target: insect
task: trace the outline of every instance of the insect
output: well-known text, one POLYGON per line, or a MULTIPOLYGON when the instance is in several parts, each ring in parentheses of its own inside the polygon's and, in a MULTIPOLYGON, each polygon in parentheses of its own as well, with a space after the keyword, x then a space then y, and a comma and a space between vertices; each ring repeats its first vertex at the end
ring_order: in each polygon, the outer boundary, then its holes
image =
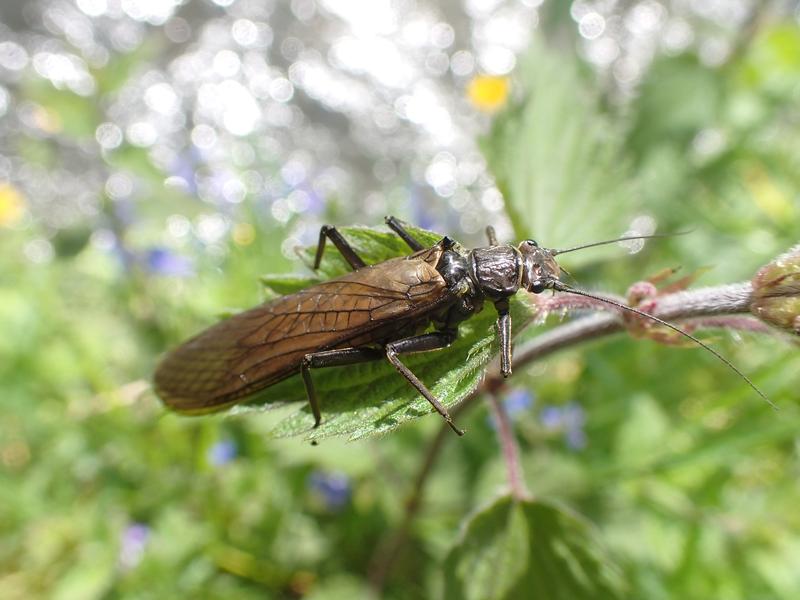
POLYGON ((322 226, 313 268, 318 268, 329 239, 354 271, 350 273, 260 305, 215 324, 165 355, 155 371, 155 390, 169 408, 183 414, 200 414, 218 411, 243 401, 256 392, 298 373, 302 375, 316 428, 322 420, 312 376, 312 370, 385 359, 418 391, 459 435, 463 435, 446 409, 402 361, 401 355, 444 349, 456 339, 459 324, 481 310, 487 300, 496 307, 501 373, 505 378, 512 372, 510 297, 522 289, 537 295, 548 289, 584 295, 647 318, 682 334, 715 355, 761 395, 765 397, 744 374, 712 348, 678 327, 632 307, 570 287, 559 279, 560 271, 555 255, 623 240, 663 237, 658 235, 625 237, 561 250, 543 248, 529 238, 518 245, 498 244, 493 228, 487 227, 489 246, 466 251, 447 236, 426 249, 397 219, 388 216, 385 223, 410 247, 411 254, 368 266, 334 226, 322 226))

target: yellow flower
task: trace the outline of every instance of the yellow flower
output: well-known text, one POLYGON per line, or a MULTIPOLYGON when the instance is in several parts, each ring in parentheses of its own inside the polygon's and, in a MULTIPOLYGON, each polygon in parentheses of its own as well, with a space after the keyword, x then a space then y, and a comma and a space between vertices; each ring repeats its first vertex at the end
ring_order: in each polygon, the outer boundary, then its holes
POLYGON ((23 195, 10 183, 4 182, 0 184, 0 226, 11 227, 20 221, 25 211, 23 195))
POLYGON ((468 97, 472 104, 478 109, 485 112, 494 112, 502 107, 506 102, 508 98, 510 90, 510 78, 502 76, 477 75, 469 82, 467 90, 468 97))
POLYGON ((232 234, 233 240, 238 246, 246 246, 251 244, 255 239, 256 234, 255 229, 250 223, 239 223, 234 226, 232 234))

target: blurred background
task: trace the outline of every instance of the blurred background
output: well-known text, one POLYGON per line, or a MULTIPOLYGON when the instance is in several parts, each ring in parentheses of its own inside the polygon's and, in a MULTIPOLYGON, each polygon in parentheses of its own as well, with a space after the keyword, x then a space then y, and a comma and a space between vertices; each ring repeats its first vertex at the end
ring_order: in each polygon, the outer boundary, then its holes
MULTIPOLYGON (((530 237, 557 248, 625 233, 693 229, 692 234, 635 247, 588 251, 564 261, 583 287, 617 293, 664 268, 681 267, 709 285, 750 279, 761 266, 797 242, 800 174, 800 5, 794 0, 631 1, 477 0, 434 2, 423 0, 33 0, 0 5, 0 597, 13 598, 350 598, 366 595, 387 536, 402 520, 403 504, 440 422, 429 416, 380 439, 355 442, 328 440, 321 446, 268 436, 278 417, 272 413, 188 418, 167 414, 150 390, 149 378, 160 354, 226 312, 260 302, 260 274, 306 272, 294 248, 314 243, 321 223, 378 225, 388 213, 476 246, 491 222, 503 240, 530 237)), ((723 368, 694 351, 621 337, 561 354, 515 375, 506 400, 521 447, 526 478, 533 494, 557 499, 589 518, 635 597, 796 598, 800 592, 800 529, 796 347, 779 337, 721 332, 712 339, 782 408, 775 414, 723 368)), ((480 407, 467 417, 468 437, 446 441, 403 550, 379 584, 386 598, 431 597, 440 586, 440 566, 467 514, 496 495, 505 477, 492 422, 480 407)))

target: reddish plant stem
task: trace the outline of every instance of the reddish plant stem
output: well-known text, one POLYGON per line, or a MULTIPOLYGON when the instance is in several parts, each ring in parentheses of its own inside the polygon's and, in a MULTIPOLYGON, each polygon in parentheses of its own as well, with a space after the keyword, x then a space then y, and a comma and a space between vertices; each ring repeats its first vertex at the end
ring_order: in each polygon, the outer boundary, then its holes
POLYGON ((497 433, 506 467, 509 485, 512 497, 518 500, 530 499, 531 495, 526 488, 522 471, 518 447, 514 435, 512 425, 504 406, 496 393, 489 393, 489 405, 497 427, 497 433))

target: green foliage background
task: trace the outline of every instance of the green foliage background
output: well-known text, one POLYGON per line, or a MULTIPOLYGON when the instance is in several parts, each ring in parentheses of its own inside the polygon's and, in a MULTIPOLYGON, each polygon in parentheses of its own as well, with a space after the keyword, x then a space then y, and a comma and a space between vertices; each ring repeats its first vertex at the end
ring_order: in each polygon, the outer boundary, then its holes
MULTIPOLYGON (((27 233, 4 230, 0 236, 0 456, 0 595, 4 598, 261 598, 268 597, 351 598, 365 595, 383 544, 402 519, 403 503, 441 421, 428 415, 378 438, 350 442, 334 436, 313 447, 301 438, 275 439, 269 432, 295 409, 187 419, 167 413, 149 390, 149 377, 159 354, 214 319, 225 307, 249 307, 262 297, 258 277, 268 271, 303 271, 280 254, 281 232, 254 218, 255 242, 243 248, 233 244, 222 262, 198 255, 197 277, 177 283, 136 270, 122 273, 114 258, 85 243, 85 231, 56 240, 57 259, 47 265, 20 267, 27 233), (309 482, 333 474, 347 481, 348 495, 339 505, 309 482), (134 525, 146 531, 135 566, 128 567, 120 556, 134 525), (220 441, 237 448, 234 458, 214 459, 220 441)), ((503 496, 504 472, 494 430, 483 407, 463 416, 466 438, 446 438, 403 552, 386 582, 385 597, 512 598, 523 590, 542 589, 537 597, 744 598, 796 598, 800 592, 800 531, 796 347, 777 338, 744 334, 734 341, 723 333, 715 341, 781 408, 776 414, 712 359, 697 351, 620 338, 563 353, 514 376, 512 385, 535 393, 535 403, 515 418, 527 485, 538 501, 518 503, 503 496), (585 416, 585 448, 570 447, 561 430, 542 421, 547 408, 577 402, 585 416)), ((630 258, 611 248, 564 261, 583 286, 622 293, 628 284, 666 267, 714 267, 702 280, 710 284, 750 279, 760 265, 798 241, 800 28, 794 23, 767 27, 722 66, 708 67, 689 54, 657 59, 636 100, 613 109, 571 54, 540 44, 519 69, 515 98, 484 141, 485 156, 505 193, 515 232, 557 247, 617 233, 638 211, 652 214, 664 231, 694 228, 694 234, 663 241, 630 258), (702 152, 697 138, 712 131, 723 143, 702 152)), ((96 129, 90 100, 38 87, 24 92, 65 119, 78 137, 96 129)), ((115 156, 141 177, 158 181, 162 176, 133 151, 115 156)), ((142 218, 155 222, 184 207, 186 198, 167 198, 142 218)), ((30 161, 47 161, 46 144, 30 140, 30 161)))

